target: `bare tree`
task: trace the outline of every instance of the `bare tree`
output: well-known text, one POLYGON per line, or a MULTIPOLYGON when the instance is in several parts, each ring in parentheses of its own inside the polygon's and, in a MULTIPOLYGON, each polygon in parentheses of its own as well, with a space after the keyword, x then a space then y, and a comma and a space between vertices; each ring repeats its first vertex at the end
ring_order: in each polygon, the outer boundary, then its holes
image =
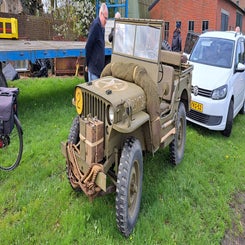
POLYGON ((35 15, 39 12, 43 13, 43 7, 42 0, 21 0, 22 5, 24 13, 31 15, 35 15))
POLYGON ((57 0, 50 0, 51 4, 51 8, 53 8, 55 10, 57 7, 57 0))

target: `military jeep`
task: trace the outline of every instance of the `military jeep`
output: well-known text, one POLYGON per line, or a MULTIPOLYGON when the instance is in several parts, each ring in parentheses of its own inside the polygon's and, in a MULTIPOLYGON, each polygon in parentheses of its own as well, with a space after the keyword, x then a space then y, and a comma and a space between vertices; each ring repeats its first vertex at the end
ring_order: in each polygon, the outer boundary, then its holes
POLYGON ((140 208, 142 191, 143 169, 143 152, 149 152, 153 155, 159 149, 169 146, 170 154, 170 162, 175 165, 179 164, 183 158, 186 138, 186 111, 190 108, 192 66, 182 62, 182 54, 161 49, 164 26, 164 22, 160 20, 117 19, 114 26, 115 32, 111 62, 104 69, 99 79, 94 81, 77 85, 75 89, 73 101, 78 115, 74 118, 67 141, 62 143, 62 152, 66 159, 67 176, 72 188, 76 190, 81 190, 91 199, 109 193, 116 192, 116 220, 118 228, 125 237, 129 236, 136 223, 140 208))

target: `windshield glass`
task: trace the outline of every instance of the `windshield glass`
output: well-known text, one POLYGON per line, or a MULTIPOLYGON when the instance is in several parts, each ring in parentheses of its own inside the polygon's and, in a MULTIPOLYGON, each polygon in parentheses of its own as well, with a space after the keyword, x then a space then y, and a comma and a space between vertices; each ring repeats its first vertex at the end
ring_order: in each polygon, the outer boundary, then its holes
POLYGON ((234 49, 234 41, 225 39, 215 38, 205 37, 201 37, 198 41, 192 52, 190 57, 189 60, 196 63, 200 63, 219 67, 230 68, 232 65, 232 60, 234 49))
POLYGON ((158 61, 159 45, 160 45, 161 31, 159 27, 146 25, 139 25, 124 23, 116 23, 115 30, 115 34, 113 52, 123 54, 129 55, 140 58, 148 59, 154 61, 158 61))

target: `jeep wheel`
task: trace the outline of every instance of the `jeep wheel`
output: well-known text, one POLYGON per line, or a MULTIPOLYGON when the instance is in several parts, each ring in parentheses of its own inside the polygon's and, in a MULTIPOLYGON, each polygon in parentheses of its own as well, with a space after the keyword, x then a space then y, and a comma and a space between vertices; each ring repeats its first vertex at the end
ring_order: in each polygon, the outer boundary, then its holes
POLYGON ((79 116, 76 116, 73 121, 72 124, 72 126, 71 126, 68 138, 68 142, 70 143, 77 144, 79 139, 79 116))
POLYGON ((138 217, 140 206, 142 191, 143 167, 143 162, 142 151, 140 143, 137 139, 133 138, 129 138, 125 143, 121 155, 118 173, 117 179, 116 198, 116 214, 117 226, 124 236, 128 237, 132 231, 134 227, 138 217))
POLYGON ((180 102, 178 110, 178 112, 176 124, 176 133, 174 139, 170 144, 169 148, 170 152, 170 162, 175 165, 179 164, 183 158, 184 154, 185 145, 186 139, 186 112, 184 104, 181 102, 180 102))
MULTIPOLYGON (((79 116, 76 116, 73 121, 68 138, 68 143, 77 144, 79 139, 79 116)), ((67 177, 71 186, 75 191, 79 191, 81 190, 78 184, 69 164, 67 162, 66 164, 66 169, 67 177)))
POLYGON ((232 129, 233 121, 233 111, 234 103, 232 99, 230 102, 230 104, 228 109, 228 113, 226 122, 226 126, 224 130, 222 132, 223 135, 227 137, 229 137, 231 133, 232 129))

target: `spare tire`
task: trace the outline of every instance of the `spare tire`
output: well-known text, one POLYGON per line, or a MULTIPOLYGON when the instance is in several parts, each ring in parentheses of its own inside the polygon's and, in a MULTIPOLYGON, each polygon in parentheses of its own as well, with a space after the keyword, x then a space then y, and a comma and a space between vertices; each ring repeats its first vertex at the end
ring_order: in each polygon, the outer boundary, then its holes
POLYGON ((165 40, 163 40, 161 47, 162 50, 166 50, 171 51, 171 47, 169 43, 165 40))

